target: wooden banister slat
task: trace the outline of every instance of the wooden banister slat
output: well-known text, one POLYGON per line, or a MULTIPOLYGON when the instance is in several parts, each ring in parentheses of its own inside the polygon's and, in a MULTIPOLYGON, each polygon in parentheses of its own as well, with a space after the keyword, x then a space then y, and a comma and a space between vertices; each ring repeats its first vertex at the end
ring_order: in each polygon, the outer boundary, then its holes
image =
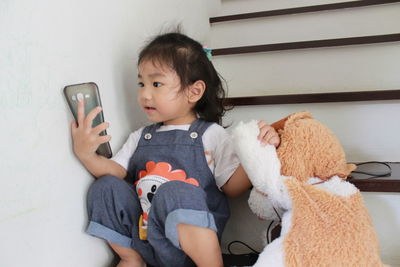
POLYGON ((362 91, 348 92, 326 93, 300 94, 278 95, 262 96, 240 97, 230 97, 225 99, 224 103, 228 106, 262 105, 285 104, 315 103, 343 102, 358 101, 390 100, 400 100, 400 90, 377 90, 375 91, 362 91))
MULTIPOLYGON (((373 163, 367 168, 363 168, 364 174, 354 173, 350 175, 356 177, 348 177, 347 181, 355 185, 360 191, 369 192, 400 192, 400 162, 383 162, 389 166, 390 166, 391 172, 390 176, 385 177, 367 178, 360 178, 363 177, 368 177, 369 175, 365 173, 376 173, 381 171, 378 165, 373 163)), ((364 164, 364 167, 368 165, 364 164)), ((387 171, 386 167, 384 171, 387 171)))
POLYGON ((391 42, 395 42, 400 41, 400 33, 396 33, 394 34, 379 35, 369 36, 355 37, 343 38, 332 39, 318 40, 306 41, 294 42, 282 43, 259 45, 237 47, 225 48, 213 49, 212 52, 213 56, 231 55, 235 54, 254 53, 264 52, 279 51, 301 49, 314 48, 333 47, 340 46, 359 45, 381 43, 391 42))
POLYGON ((219 22, 239 20, 246 19, 275 16, 297 14, 322 11, 342 9, 349 8, 362 7, 376 5, 395 3, 400 2, 400 0, 365 0, 361 1, 353 1, 337 3, 318 5, 301 7, 273 10, 257 12, 246 13, 231 15, 212 17, 209 19, 210 23, 215 23, 219 22))
POLYGON ((358 179, 360 180, 354 179, 348 180, 348 181, 356 186, 360 191, 367 192, 400 192, 400 178, 397 180, 393 180, 381 179, 375 178, 377 179, 358 179))

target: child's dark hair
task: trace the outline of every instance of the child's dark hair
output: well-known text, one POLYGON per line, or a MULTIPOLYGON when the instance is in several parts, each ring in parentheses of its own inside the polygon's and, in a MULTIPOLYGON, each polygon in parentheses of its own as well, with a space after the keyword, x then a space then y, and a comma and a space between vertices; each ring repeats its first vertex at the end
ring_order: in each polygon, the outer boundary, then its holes
POLYGON ((227 109, 223 103, 225 96, 225 92, 222 83, 223 78, 218 74, 200 43, 178 32, 173 32, 160 35, 156 37, 145 46, 139 55, 138 62, 138 66, 142 61, 150 60, 156 63, 165 64, 176 72, 180 79, 182 89, 190 85, 199 80, 205 81, 206 88, 202 98, 196 104, 194 108, 201 118, 207 121, 221 123, 221 119, 227 109))

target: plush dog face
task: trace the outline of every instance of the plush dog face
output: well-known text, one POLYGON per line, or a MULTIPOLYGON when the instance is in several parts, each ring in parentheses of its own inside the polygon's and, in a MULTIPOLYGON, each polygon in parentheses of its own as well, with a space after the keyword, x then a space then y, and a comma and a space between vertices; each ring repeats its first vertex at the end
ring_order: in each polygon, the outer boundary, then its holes
POLYGON ((311 177, 317 177, 323 180, 329 179, 331 176, 337 175, 342 178, 346 178, 355 167, 355 165, 346 163, 344 150, 336 137, 329 129, 314 119, 310 113, 306 112, 297 112, 271 125, 276 129, 279 134, 281 141, 280 145, 276 151, 281 162, 281 173, 282 175, 295 177, 301 181, 305 181, 311 177))

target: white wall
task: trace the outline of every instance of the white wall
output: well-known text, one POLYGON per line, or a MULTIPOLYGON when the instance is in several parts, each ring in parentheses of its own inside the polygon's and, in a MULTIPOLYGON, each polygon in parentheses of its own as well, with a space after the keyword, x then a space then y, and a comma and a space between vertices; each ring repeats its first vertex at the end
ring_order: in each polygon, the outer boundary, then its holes
MULTIPOLYGON (((400 81, 400 42, 382 44, 329 48, 282 51, 214 57, 215 66, 228 83, 230 96, 274 95, 287 94, 399 89, 400 81)), ((398 117, 400 113, 400 100, 383 101, 280 105, 248 106, 238 107, 227 113, 224 124, 235 126, 240 120, 261 119, 273 122, 282 118, 293 112, 305 110, 311 111, 315 117, 334 131, 343 145, 349 161, 358 162, 373 160, 400 162, 400 121, 398 117)), ((210 35, 212 46, 216 48, 297 41, 312 40, 397 33, 400 26, 400 3, 377 6, 282 16, 217 23, 212 25, 210 35)), ((400 238, 400 193, 378 193, 363 193, 363 194, 380 241, 382 258, 388 264, 400 267, 400 238)), ((220 15, 225 15, 331 3, 345 1, 285 0, 223 0, 220 15)), ((266 225, 253 218, 249 219, 257 229, 266 225)), ((237 228, 231 223, 226 230, 232 236, 237 228)), ((256 246, 260 244, 248 237, 245 241, 256 246)), ((235 218, 249 218, 238 211, 235 218)), ((257 234, 252 230, 246 233, 257 238, 257 234)), ((247 237, 241 233, 236 236, 242 240, 247 237)), ((238 224, 251 225, 246 219, 238 224)))
POLYGON ((126 1, 28 0, 20 1, 0 0, 0 108, 1 148, 0 171, 0 266, 9 267, 32 266, 107 266, 111 259, 110 251, 103 242, 83 233, 86 225, 85 196, 92 179, 72 154, 69 127, 72 117, 63 98, 62 91, 64 85, 93 81, 100 87, 106 120, 111 124, 109 132, 113 137, 111 144, 114 152, 120 147, 130 131, 142 125, 146 121, 135 106, 136 72, 137 53, 149 37, 158 33, 163 29, 181 22, 186 33, 201 41, 205 41, 209 30, 208 17, 219 8, 219 1, 174 0, 166 1, 126 1))

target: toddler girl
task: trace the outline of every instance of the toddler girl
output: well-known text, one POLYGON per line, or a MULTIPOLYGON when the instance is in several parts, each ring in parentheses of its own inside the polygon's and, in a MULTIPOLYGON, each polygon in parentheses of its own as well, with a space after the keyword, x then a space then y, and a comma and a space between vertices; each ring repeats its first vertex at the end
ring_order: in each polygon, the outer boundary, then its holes
MULTIPOLYGON (((226 195, 235 197, 249 189, 251 185, 234 152, 230 137, 220 123, 225 110, 223 105, 224 91, 220 78, 200 43, 180 33, 168 33, 156 37, 141 51, 138 61, 138 102, 149 119, 153 124, 133 132, 121 149, 111 160, 94 153, 99 145, 110 140, 110 136, 99 136, 100 132, 108 128, 108 122, 92 128, 92 121, 100 111, 100 107, 93 110, 85 117, 83 100, 78 103, 78 120, 72 124, 72 132, 75 154, 89 171, 97 178, 88 191, 88 205, 89 225, 86 233, 105 239, 114 251, 120 256, 121 260, 118 266, 144 266, 148 264, 154 266, 223 266, 221 251, 219 243, 229 212, 226 195)), ((264 143, 279 144, 279 137, 272 127, 261 121, 259 140, 264 143)))

